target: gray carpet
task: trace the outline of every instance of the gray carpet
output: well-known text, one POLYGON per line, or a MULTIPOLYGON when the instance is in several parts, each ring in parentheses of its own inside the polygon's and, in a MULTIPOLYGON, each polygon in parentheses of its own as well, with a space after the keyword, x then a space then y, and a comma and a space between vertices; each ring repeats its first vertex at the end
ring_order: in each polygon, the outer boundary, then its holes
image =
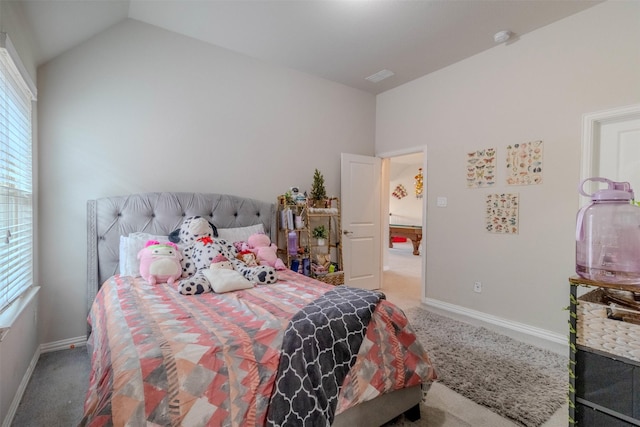
POLYGON ((89 378, 90 364, 87 348, 83 346, 68 350, 45 353, 41 355, 26 389, 13 421, 12 427, 40 427, 77 426, 83 415, 83 407, 89 378))
POLYGON ((550 418, 567 399, 568 381, 568 358, 521 342, 481 327, 477 327, 415 307, 407 309, 406 313, 418 337, 428 351, 437 370, 440 382, 460 394, 523 426, 538 427, 550 418))

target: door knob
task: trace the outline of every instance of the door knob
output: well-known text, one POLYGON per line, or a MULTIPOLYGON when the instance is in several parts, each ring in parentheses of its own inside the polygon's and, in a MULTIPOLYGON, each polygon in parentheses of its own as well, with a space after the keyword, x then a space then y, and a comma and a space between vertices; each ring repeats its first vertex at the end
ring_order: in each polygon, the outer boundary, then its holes
POLYGON ((353 234, 353 232, 347 230, 343 230, 343 234, 346 235, 353 234))

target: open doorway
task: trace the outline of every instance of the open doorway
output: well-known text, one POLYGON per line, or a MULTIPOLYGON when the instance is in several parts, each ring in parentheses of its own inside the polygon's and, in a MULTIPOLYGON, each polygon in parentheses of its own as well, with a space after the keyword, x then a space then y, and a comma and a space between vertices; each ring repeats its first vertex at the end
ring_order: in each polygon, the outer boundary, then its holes
POLYGON ((424 293, 423 266, 425 254, 425 240, 423 236, 425 205, 424 201, 426 186, 424 168, 424 152, 393 156, 383 159, 383 190, 381 199, 383 215, 383 263, 382 290, 403 308, 420 305, 424 293))

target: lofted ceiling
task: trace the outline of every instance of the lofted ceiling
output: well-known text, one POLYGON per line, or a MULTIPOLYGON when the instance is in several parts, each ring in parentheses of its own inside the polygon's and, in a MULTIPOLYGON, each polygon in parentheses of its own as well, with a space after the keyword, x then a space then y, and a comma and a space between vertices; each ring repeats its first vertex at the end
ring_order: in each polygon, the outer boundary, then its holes
POLYGON ((253 0, 15 0, 33 33, 38 66, 110 27, 128 18, 154 25, 268 62, 298 70, 375 94, 385 91, 495 46, 494 34, 501 30, 510 30, 514 35, 505 47, 527 33, 595 5, 601 1, 581 0, 253 0), (385 69, 391 70, 395 75, 373 84, 364 78, 385 69))

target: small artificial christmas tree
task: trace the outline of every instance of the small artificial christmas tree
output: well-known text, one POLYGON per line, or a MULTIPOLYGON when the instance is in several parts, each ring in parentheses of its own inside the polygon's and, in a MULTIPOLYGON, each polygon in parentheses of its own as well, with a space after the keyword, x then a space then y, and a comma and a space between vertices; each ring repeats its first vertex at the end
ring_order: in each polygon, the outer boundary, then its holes
POLYGON ((324 185, 324 178, 321 172, 317 169, 315 169, 312 186, 310 194, 312 199, 318 203, 322 202, 323 203, 326 198, 326 191, 324 185))

